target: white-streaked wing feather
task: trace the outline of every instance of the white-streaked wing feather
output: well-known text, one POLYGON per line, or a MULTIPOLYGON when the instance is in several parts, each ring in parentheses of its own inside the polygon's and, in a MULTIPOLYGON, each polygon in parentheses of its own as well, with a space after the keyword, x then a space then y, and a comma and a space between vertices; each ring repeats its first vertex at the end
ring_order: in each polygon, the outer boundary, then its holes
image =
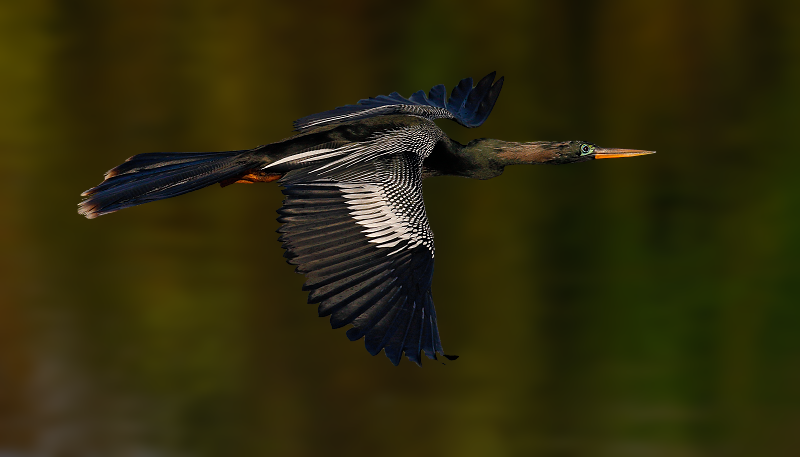
POLYGON ((402 353, 419 364, 421 351, 433 359, 436 352, 442 352, 430 290, 433 268, 434 250, 433 237, 425 211, 421 185, 422 162, 432 149, 438 134, 435 130, 406 129, 386 132, 365 142, 351 145, 348 154, 334 160, 336 167, 314 164, 284 178, 286 199, 280 213, 282 240, 289 259, 307 278, 305 289, 310 291, 309 302, 318 303, 320 315, 330 315, 333 327, 353 324, 347 335, 352 339, 365 337, 368 351, 376 355, 382 348, 393 363, 398 363, 402 353))

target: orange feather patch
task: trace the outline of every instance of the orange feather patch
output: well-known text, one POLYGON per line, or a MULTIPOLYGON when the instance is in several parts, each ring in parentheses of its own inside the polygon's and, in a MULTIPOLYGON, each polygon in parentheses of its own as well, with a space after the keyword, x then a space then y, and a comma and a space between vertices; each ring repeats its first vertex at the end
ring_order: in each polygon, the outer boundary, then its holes
POLYGON ((279 173, 270 173, 258 170, 260 171, 251 171, 244 175, 237 177, 224 180, 219 183, 221 187, 225 187, 229 185, 238 183, 247 184, 262 182, 272 182, 280 179, 283 175, 279 173))

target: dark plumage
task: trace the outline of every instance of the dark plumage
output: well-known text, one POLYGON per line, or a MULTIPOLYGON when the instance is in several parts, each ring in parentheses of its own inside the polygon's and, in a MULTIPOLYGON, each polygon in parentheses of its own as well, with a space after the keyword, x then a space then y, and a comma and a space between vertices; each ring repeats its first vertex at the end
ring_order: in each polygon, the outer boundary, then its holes
POLYGON ((485 180, 500 175, 507 164, 568 163, 597 159, 641 155, 650 151, 604 149, 581 141, 516 143, 481 138, 464 145, 449 139, 433 121, 439 118, 451 119, 469 128, 481 125, 489 116, 502 88, 503 78, 495 82, 493 72, 473 86, 471 77, 461 81, 445 101, 446 90, 441 84, 432 88, 427 97, 421 90, 407 99, 393 93, 302 118, 294 123, 299 133, 288 139, 249 150, 203 153, 149 153, 136 155, 107 173, 102 184, 83 193, 86 198, 79 206, 79 213, 90 219, 131 206, 175 196, 217 183, 280 181, 286 198, 277 219, 283 224, 279 231, 286 259, 307 277, 303 289, 309 292, 309 303, 319 304, 319 316, 330 316, 332 328, 353 325, 346 333, 352 341, 364 337, 367 350, 374 355, 383 350, 394 365, 399 363, 402 353, 419 365, 421 353, 435 360, 437 352, 443 354, 431 293, 435 249, 422 197, 422 179, 435 176, 454 175, 485 180))

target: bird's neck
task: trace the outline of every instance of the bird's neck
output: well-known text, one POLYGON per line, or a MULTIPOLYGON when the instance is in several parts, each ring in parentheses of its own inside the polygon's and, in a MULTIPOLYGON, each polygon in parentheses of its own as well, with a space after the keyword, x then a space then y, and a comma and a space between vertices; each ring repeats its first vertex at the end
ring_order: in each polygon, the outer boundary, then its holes
POLYGON ((559 143, 549 142, 536 142, 520 143, 483 138, 472 141, 465 145, 452 141, 444 147, 434 151, 425 163, 426 169, 426 176, 449 175, 454 175, 478 179, 488 179, 498 176, 502 173, 505 166, 519 164, 541 164, 550 162, 557 157, 556 153, 559 143))
POLYGON ((503 166, 521 164, 541 164, 548 163, 557 158, 557 152, 562 143, 542 141, 538 142, 510 142, 492 139, 481 139, 470 142, 466 147, 468 149, 474 148, 484 150, 489 149, 497 159, 503 166))

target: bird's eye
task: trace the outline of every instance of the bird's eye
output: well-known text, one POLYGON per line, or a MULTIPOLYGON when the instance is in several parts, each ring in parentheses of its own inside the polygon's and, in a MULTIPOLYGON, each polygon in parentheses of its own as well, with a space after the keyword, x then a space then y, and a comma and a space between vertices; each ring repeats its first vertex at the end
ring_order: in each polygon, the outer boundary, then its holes
POLYGON ((587 144, 582 144, 580 148, 581 153, 582 157, 583 155, 587 155, 593 152, 593 147, 587 144))

